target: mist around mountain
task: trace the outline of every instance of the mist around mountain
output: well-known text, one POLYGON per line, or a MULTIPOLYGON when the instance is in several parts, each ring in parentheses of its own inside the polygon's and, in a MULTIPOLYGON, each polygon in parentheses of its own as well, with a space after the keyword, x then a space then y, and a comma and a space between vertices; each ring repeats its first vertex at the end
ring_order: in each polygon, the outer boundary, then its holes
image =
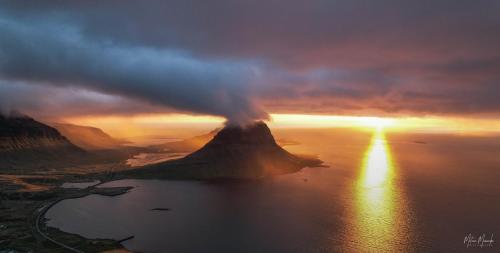
MULTIPOLYGON (((158 145, 152 146, 155 148, 162 149, 167 151, 176 152, 193 152, 201 148, 216 136, 217 134, 222 128, 215 128, 215 129, 205 134, 200 135, 179 141, 170 142, 158 145)), ((285 146, 294 145, 298 145, 299 143, 295 141, 291 140, 283 139, 277 139, 276 142, 281 147, 285 146)))
POLYGON ((121 142, 110 137, 100 129, 73 125, 64 127, 63 132, 72 137, 68 138, 57 129, 20 113, 11 113, 7 115, 0 113, 0 173, 18 173, 22 174, 31 173, 58 172, 79 172, 88 173, 112 169, 126 169, 125 160, 139 153, 152 151, 150 149, 137 147, 120 147, 121 142), (82 147, 75 145, 72 141, 78 143, 82 147), (117 149, 107 149, 112 147, 117 149))
POLYGON ((127 141, 116 139, 112 137, 99 128, 87 126, 83 126, 71 124, 59 123, 55 123, 51 125, 55 128, 63 135, 67 138, 74 144, 79 147, 86 150, 93 150, 114 149, 121 148, 124 144, 128 143, 127 141))
MULTIPOLYGON (((294 172, 308 166, 317 166, 321 164, 320 160, 313 158, 306 158, 291 154, 278 145, 266 124, 261 121, 244 127, 231 125, 220 130, 216 129, 207 134, 194 137, 178 142, 160 145, 169 152, 193 152, 182 158, 149 165, 124 172, 126 176, 135 177, 178 179, 251 179, 294 172)), ((36 172, 57 170, 61 168, 73 168, 106 164, 114 164, 122 169, 127 169, 124 161, 140 153, 158 152, 158 146, 146 148, 122 147, 123 142, 115 139, 97 128, 65 124, 54 124, 55 128, 42 123, 24 115, 16 115, 4 116, 0 115, 0 168, 4 172, 27 171, 36 172)))
POLYGON ((222 129, 220 128, 216 128, 208 133, 196 136, 180 141, 170 142, 153 146, 156 148, 163 149, 168 151, 177 152, 192 152, 198 150, 215 137, 217 133, 222 129))

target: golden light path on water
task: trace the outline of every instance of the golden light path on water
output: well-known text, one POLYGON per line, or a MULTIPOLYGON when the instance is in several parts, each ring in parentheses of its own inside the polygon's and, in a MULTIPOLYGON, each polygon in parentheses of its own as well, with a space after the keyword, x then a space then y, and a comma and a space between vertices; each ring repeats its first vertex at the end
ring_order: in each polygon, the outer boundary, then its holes
POLYGON ((365 152, 362 168, 361 187, 374 189, 381 188, 387 188, 381 186, 386 186, 391 183, 391 181, 394 171, 391 154, 386 140, 385 135, 382 129, 376 129, 371 141, 370 145, 366 153, 365 152))
POLYGON ((358 246, 367 251, 373 251, 396 252, 404 251, 408 245, 402 240, 394 240, 409 233, 409 224, 408 219, 404 213, 406 209, 406 200, 398 187, 395 183, 395 167, 391 153, 390 148, 382 128, 377 128, 374 133, 369 146, 365 153, 361 167, 361 172, 355 187, 356 200, 355 207, 355 229, 354 229, 356 241, 361 242, 358 246))

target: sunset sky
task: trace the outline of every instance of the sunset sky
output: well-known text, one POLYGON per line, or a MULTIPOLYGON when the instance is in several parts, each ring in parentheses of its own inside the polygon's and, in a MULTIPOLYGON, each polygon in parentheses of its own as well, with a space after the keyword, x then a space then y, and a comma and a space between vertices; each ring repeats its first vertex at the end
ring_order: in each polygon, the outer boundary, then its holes
POLYGON ((440 131, 472 131, 495 132, 500 130, 500 1, 418 1, 384 0, 380 1, 266 0, 96 1, 2 1, 0 8, 0 106, 3 112, 17 110, 41 119, 107 126, 129 121, 139 124, 165 124, 169 122, 220 124, 226 120, 236 123, 273 118, 276 127, 305 126, 316 127, 342 125, 359 125, 440 131))

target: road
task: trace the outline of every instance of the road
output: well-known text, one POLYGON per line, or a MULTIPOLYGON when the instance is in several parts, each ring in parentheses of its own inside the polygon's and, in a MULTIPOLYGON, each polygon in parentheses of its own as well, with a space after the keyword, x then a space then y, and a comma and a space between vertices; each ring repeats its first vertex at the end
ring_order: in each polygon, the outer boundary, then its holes
POLYGON ((81 253, 85 253, 82 251, 74 248, 51 238, 40 229, 40 225, 42 221, 42 219, 47 211, 49 209, 54 205, 64 199, 58 199, 51 202, 47 203, 46 203, 40 208, 35 211, 35 215, 36 217, 34 221, 35 223, 35 231, 41 236, 47 240, 50 241, 55 244, 72 252, 81 253))

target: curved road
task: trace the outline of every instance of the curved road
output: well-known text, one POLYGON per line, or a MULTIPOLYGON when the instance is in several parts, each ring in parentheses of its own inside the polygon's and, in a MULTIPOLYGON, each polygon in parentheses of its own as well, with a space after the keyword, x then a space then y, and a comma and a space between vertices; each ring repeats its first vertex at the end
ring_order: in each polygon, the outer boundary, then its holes
MULTIPOLYGON (((46 213, 49 209, 60 201, 67 199, 80 198, 86 196, 90 194, 99 194, 109 196, 113 196, 125 193, 133 187, 113 187, 118 190, 115 192, 102 192, 100 193, 94 192, 89 191, 96 188, 95 187, 104 183, 102 179, 101 182, 95 185, 85 188, 62 197, 60 197, 50 202, 43 204, 43 206, 35 210, 34 214, 34 227, 33 232, 38 234, 42 237, 51 242, 71 252, 84 253, 84 252, 80 250, 67 245, 52 238, 51 238, 40 229, 40 224, 42 224, 42 219, 46 213)), ((132 236, 125 239, 134 238, 132 236)), ((111 187, 106 189, 112 189, 111 187)), ((118 242, 125 241, 124 240, 118 242)))
POLYGON ((39 210, 38 214, 36 215, 35 222, 35 229, 37 233, 47 240, 50 241, 55 244, 72 252, 80 253, 84 253, 83 251, 76 249, 65 244, 57 241, 51 238, 47 235, 41 231, 40 226, 41 220, 49 208, 51 207, 63 199, 57 199, 57 200, 47 203, 43 206, 41 210, 37 208, 37 212, 39 210))

